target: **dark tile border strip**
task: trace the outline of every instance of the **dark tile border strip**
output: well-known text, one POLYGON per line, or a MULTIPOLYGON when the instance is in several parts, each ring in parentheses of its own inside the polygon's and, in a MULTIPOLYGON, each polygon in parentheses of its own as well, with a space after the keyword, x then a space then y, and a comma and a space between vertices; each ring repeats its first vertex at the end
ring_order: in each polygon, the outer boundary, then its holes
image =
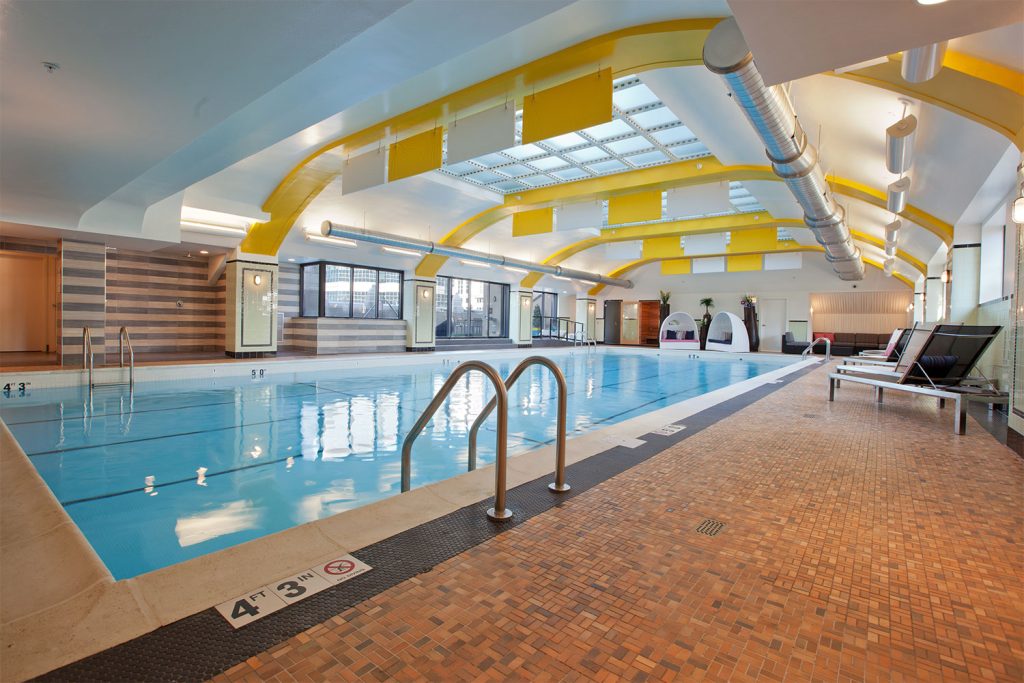
POLYGON ((573 490, 559 495, 548 490, 550 474, 509 490, 507 500, 515 515, 512 521, 494 525, 484 514, 493 503, 489 498, 351 553, 372 566, 373 570, 235 631, 212 607, 122 644, 40 676, 36 681, 204 681, 378 594, 508 530, 641 463, 824 365, 814 365, 792 373, 776 381, 756 388, 676 422, 686 427, 670 437, 649 433, 640 437, 646 442, 634 449, 617 446, 568 467, 566 477, 573 490))

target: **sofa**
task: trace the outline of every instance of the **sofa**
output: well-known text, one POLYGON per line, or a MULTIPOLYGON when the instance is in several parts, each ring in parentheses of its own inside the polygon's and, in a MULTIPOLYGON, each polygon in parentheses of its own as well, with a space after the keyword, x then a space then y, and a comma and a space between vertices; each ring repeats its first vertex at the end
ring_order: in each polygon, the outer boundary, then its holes
MULTIPOLYGON (((888 333, 813 332, 813 339, 825 338, 831 341, 831 354, 837 356, 848 356, 860 353, 866 350, 886 350, 892 332, 888 333)), ((786 332, 783 341, 783 353, 802 353, 808 343, 793 341, 792 333, 786 332)), ((825 353, 825 344, 822 342, 815 345, 813 353, 825 353)))

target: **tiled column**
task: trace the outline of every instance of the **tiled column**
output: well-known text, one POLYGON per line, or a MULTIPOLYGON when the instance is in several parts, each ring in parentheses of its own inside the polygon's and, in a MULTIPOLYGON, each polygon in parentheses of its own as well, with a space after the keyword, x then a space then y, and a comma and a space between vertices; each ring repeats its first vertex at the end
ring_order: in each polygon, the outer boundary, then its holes
POLYGON ((106 283, 106 245, 63 239, 60 244, 60 264, 61 272, 60 295, 60 328, 58 338, 58 350, 62 366, 81 367, 83 362, 83 328, 89 327, 95 365, 102 365, 105 361, 106 283))
POLYGON ((403 280, 403 317, 406 322, 406 351, 433 351, 435 347, 435 314, 436 280, 433 278, 416 276, 403 280))
POLYGON ((575 321, 584 323, 583 331, 587 339, 596 339, 596 299, 587 297, 576 298, 575 309, 575 321))
POLYGON ((225 273, 226 284, 225 337, 225 351, 228 356, 238 358, 251 358, 277 355, 277 319, 278 271, 277 258, 272 256, 249 254, 237 250, 228 257, 225 273))
POLYGON ((981 225, 963 225, 957 224, 954 228, 954 241, 951 254, 950 322, 970 322, 974 320, 979 301, 981 241, 981 225))
POLYGON ((511 287, 509 297, 509 337, 511 342, 522 348, 532 347, 532 290, 521 290, 511 287))

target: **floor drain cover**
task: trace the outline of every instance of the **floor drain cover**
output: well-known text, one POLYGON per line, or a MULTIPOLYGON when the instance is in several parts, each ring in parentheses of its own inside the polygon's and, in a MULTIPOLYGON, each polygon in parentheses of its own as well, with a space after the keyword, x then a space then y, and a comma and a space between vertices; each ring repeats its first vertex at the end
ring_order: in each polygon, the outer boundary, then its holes
POLYGON ((684 429, 685 427, 680 425, 670 424, 652 432, 654 434, 665 436, 670 436, 675 434, 684 429))
POLYGON ((726 524, 712 519, 704 519, 696 529, 697 532, 708 536, 713 537, 720 533, 726 524))

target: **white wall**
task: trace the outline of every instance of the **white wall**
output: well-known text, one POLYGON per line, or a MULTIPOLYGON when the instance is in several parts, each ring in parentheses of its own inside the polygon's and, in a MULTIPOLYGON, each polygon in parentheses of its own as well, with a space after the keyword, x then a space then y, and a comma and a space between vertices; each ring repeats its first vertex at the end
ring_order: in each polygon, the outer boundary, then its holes
POLYGON ((803 268, 796 270, 688 275, 662 275, 659 262, 645 266, 627 276, 635 283, 634 289, 608 287, 598 295, 599 302, 608 299, 636 300, 643 299, 657 299, 659 290, 666 290, 672 293, 670 304, 672 312, 685 311, 699 319, 704 312, 698 301, 706 297, 712 297, 716 303, 712 313, 725 310, 742 317, 743 313, 740 300, 745 293, 764 298, 786 299, 787 305, 787 320, 810 320, 810 293, 815 292, 852 291, 909 290, 901 280, 885 277, 878 269, 868 266, 864 281, 848 282, 840 280, 823 259, 805 258, 803 268))

